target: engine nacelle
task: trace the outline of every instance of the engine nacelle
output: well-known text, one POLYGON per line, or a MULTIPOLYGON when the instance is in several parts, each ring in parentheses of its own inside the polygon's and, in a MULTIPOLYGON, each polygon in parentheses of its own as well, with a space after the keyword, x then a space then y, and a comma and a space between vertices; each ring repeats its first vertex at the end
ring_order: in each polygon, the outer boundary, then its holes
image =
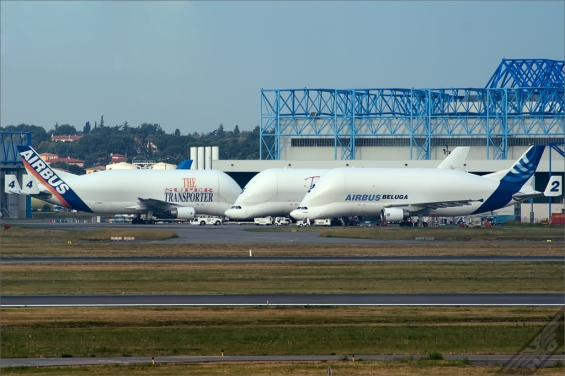
POLYGON ((173 209, 166 213, 168 214, 174 218, 179 219, 185 219, 189 220, 194 218, 195 214, 195 209, 192 207, 179 207, 173 209))
POLYGON ((411 216, 408 210, 397 208, 384 208, 381 212, 381 216, 383 221, 391 222, 402 221, 407 218, 411 216))

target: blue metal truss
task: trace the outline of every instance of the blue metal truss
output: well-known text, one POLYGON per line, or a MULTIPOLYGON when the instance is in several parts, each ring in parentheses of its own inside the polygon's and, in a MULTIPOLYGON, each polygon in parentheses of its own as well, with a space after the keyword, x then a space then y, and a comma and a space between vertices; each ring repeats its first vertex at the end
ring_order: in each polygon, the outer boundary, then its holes
POLYGON ((486 86, 488 88, 499 88, 530 87, 545 88, 549 87, 558 88, 563 88, 565 83, 564 66, 564 61, 551 60, 547 59, 503 59, 499 66, 489 80, 486 86))
POLYGON ((543 60, 519 61, 504 60, 487 86, 508 85, 525 82, 547 84, 547 87, 508 87, 425 89, 301 89, 261 90, 260 149, 261 159, 280 159, 281 142, 286 138, 298 137, 334 138, 334 159, 355 159, 356 142, 360 137, 377 138, 409 138, 411 160, 415 150, 417 159, 431 159, 432 138, 445 137, 475 137, 485 140, 486 159, 507 159, 509 137, 563 136, 565 132, 565 122, 564 118, 565 98, 563 86, 553 87, 556 83, 563 82, 563 62, 543 60), (524 67, 533 70, 542 69, 542 73, 528 72, 524 67))
POLYGON ((21 163, 21 159, 16 146, 21 145, 31 146, 31 132, 0 132, 0 137, 1 141, 0 146, 0 163, 21 163))

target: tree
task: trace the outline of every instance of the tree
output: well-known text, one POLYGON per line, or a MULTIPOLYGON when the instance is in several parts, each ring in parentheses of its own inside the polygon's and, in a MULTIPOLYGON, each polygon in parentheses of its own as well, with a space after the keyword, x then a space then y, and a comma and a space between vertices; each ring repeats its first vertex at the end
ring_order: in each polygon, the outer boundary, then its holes
POLYGON ((47 203, 45 203, 42 207, 42 212, 51 212, 52 210, 52 205, 51 205, 47 203))
POLYGON ((176 129, 175 130, 174 135, 176 136, 180 136, 181 134, 180 130, 178 128, 176 129))
POLYGON ((221 123, 218 128, 215 132, 219 139, 220 137, 221 139, 225 137, 225 133, 223 124, 221 123))
POLYGON ((53 131, 53 135, 76 135, 77 132, 75 127, 71 125, 67 124, 64 124, 59 126, 53 131))
POLYGON ((236 125, 233 132, 234 136, 236 136, 236 137, 240 135, 240 131, 238 125, 236 125))
POLYGON ((39 144, 45 141, 50 141, 50 136, 42 126, 29 125, 23 123, 16 126, 11 125, 4 127, 0 127, 0 130, 8 132, 30 132, 32 137, 32 147, 37 148, 39 144))
POLYGON ((91 130, 91 126, 89 122, 90 121, 87 121, 83 129, 83 135, 85 135, 89 134, 91 130))
POLYGON ((100 125, 99 123, 100 127, 104 127, 104 115, 101 116, 100 125))

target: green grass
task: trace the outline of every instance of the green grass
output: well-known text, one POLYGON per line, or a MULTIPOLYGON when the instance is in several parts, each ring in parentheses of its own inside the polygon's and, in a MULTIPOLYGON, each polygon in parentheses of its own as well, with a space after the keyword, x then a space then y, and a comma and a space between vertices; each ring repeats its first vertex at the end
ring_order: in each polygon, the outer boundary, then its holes
POLYGON ((524 225, 520 226, 500 226, 488 228, 463 228, 453 227, 423 228, 377 227, 349 228, 336 228, 320 230, 320 236, 325 237, 369 239, 413 239, 416 237, 433 237, 439 240, 458 241, 485 241, 518 240, 545 241, 549 239, 556 241, 563 241, 565 234, 563 227, 549 227, 524 225))
POLYGON ((563 293, 564 265, 558 262, 433 263, 425 262, 380 262, 376 263, 260 263, 252 264, 230 263, 165 263, 149 264, 105 263, 4 264, 0 266, 2 294, 125 294, 158 293, 164 294, 245 293, 416 293, 563 293))
POLYGON ((439 240, 456 241, 462 241, 481 240, 485 241, 504 240, 540 240, 545 241, 549 239, 556 241, 563 241, 565 237, 564 226, 555 226, 547 227, 537 224, 532 225, 526 224, 507 224, 490 228, 478 227, 471 228, 447 227, 413 228, 393 226, 389 227, 334 227, 330 228, 310 226, 305 228, 287 227, 255 227, 247 228, 246 231, 255 232, 290 232, 294 230, 301 232, 319 232, 321 237, 369 239, 398 240, 414 239, 416 237, 434 237, 439 240))
POLYGON ((17 226, 10 229, 2 231, 2 243, 8 246, 14 244, 23 245, 29 247, 38 244, 42 246, 54 243, 68 245, 68 241, 74 242, 109 241, 111 237, 132 237, 143 240, 164 240, 178 237, 177 233, 171 230, 157 229, 122 229, 118 228, 112 229, 101 229, 89 231, 77 230, 62 230, 36 229, 17 226))
MULTIPOLYGON (((122 375, 136 375, 140 376, 153 375, 234 375, 262 376, 267 375, 299 375, 318 376, 327 374, 328 366, 332 369, 333 375, 431 375, 439 376, 492 375, 500 367, 471 367, 459 361, 440 361, 426 362, 413 360, 397 361, 358 361, 354 362, 343 360, 342 361, 318 362, 243 362, 221 363, 169 364, 159 364, 115 365, 83 366, 69 367, 29 367, 7 368, 2 369, 2 374, 9 375, 52 375, 63 376, 86 375, 111 376, 122 375)), ((536 371, 536 375, 563 375, 562 369, 541 369, 536 371)))
POLYGON ((1 357, 61 357, 64 353, 74 357, 188 355, 218 355, 222 348, 226 355, 325 354, 379 354, 514 353, 536 333, 554 313, 555 309, 541 308, 415 308, 407 311, 401 307, 391 308, 342 308, 225 308, 187 308, 167 309, 145 308, 89 308, 39 310, 27 309, 3 309, 1 357), (42 316, 44 312, 52 313, 42 316))

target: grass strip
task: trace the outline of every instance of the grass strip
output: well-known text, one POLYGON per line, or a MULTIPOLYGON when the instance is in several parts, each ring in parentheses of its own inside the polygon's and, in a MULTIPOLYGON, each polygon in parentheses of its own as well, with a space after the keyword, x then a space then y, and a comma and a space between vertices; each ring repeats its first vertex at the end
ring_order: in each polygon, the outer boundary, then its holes
MULTIPOLYGON (((29 367, 7 368, 2 369, 2 373, 6 375, 56 375, 60 376, 89 375, 107 376, 122 375, 156 376, 189 374, 194 375, 247 375, 251 376, 268 375, 326 375, 329 367, 334 375, 382 375, 386 376, 397 375, 435 375, 442 376, 477 375, 491 375, 497 371, 499 367, 469 366, 460 361, 420 361, 408 359, 399 361, 365 361, 361 359, 354 362, 349 361, 307 362, 244 362, 222 363, 170 364, 111 365, 66 367, 43 367, 35 368, 29 367)), ((536 371, 536 375, 563 375, 563 367, 558 368, 540 369, 536 371)))
POLYGON ((423 228, 389 228, 375 227, 353 228, 336 228, 321 230, 319 235, 323 237, 346 238, 369 239, 413 239, 416 237, 433 237, 437 239, 451 241, 480 241, 523 240, 538 240, 545 241, 549 239, 555 241, 564 239, 564 234, 563 227, 523 226, 499 226, 488 228, 455 228, 451 227, 423 228))
POLYGON ((134 237, 141 240, 164 240, 179 237, 175 231, 162 229, 127 229, 117 228, 99 229, 90 231, 72 230, 62 230, 36 229, 21 227, 14 227, 10 229, 2 232, 2 242, 7 245, 14 244, 21 244, 22 241, 29 245, 34 244, 44 244, 49 243, 62 244, 71 241, 98 241, 103 240, 110 241, 110 237, 134 237))
POLYGON ((20 294, 203 294, 320 293, 563 293, 564 264, 557 262, 498 262, 494 263, 462 262, 458 263, 396 262, 375 263, 259 263, 255 264, 237 263, 140 263, 102 263, 4 264, 0 266, 3 295, 20 294))
MULTIPOLYGON (((321 256, 326 255, 369 256, 407 256, 430 255, 442 256, 451 255, 466 256, 470 255, 549 256, 563 256, 563 243, 548 243, 544 240, 537 243, 470 241, 460 242, 455 245, 449 242, 441 242, 396 244, 392 243, 360 244, 293 244, 292 246, 272 244, 160 244, 156 243, 146 244, 121 242, 109 242, 110 236, 133 236, 139 239, 144 236, 150 237, 148 231, 156 231, 151 236, 175 237, 176 233, 167 230, 151 229, 115 229, 113 233, 78 230, 56 230, 13 227, 8 230, 2 230, 1 237, 2 245, 1 249, 2 257, 72 257, 153 256, 248 256, 251 247, 255 256, 321 256), (143 231, 142 235, 129 231, 143 231), (70 239, 72 244, 67 244, 70 239)), ((291 228, 284 228, 276 231, 286 231, 292 236, 291 228)), ((372 227, 365 230, 374 230, 372 227)))
POLYGON ((542 327, 554 313, 554 308, 534 307, 512 308, 499 307, 483 308, 420 308, 382 307, 286 308, 265 307, 249 308, 225 308, 187 307, 183 308, 120 308, 2 309, 1 357, 56 357, 192 355, 218 355, 223 348, 226 355, 346 354, 426 354, 430 352, 449 353, 514 353, 542 327))

